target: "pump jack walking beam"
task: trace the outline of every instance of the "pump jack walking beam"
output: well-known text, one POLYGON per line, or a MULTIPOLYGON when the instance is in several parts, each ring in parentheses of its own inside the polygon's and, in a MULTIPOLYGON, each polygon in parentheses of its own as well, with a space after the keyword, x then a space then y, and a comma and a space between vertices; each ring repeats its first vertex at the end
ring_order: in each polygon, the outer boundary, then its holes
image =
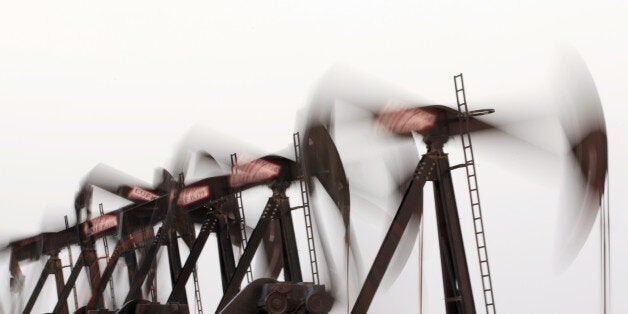
POLYGON ((413 211, 417 211, 417 215, 422 216, 423 206, 422 202, 423 194, 423 187, 427 181, 433 181, 437 216, 441 262, 446 308, 447 314, 462 313, 460 314, 475 313, 474 303, 456 205, 447 154, 443 153, 441 148, 430 147, 428 153, 424 155, 416 168, 414 178, 406 190, 405 194, 364 283, 352 310, 353 314, 367 313, 371 303, 410 219, 413 211))

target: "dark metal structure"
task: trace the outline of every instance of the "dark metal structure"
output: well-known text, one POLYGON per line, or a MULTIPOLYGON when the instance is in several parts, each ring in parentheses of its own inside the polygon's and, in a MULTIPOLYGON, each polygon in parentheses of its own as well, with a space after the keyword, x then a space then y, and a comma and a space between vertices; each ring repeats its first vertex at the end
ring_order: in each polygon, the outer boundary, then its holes
MULTIPOLYGON (((52 313, 69 314, 67 299, 73 290, 76 313, 112 313, 117 310, 112 275, 121 257, 126 264, 129 289, 118 313, 190 313, 186 285, 193 276, 197 312, 203 312, 196 266, 210 235, 216 234, 222 293, 216 313, 328 313, 333 303, 333 292, 320 283, 310 203, 313 178, 317 178, 338 209, 344 222, 347 276, 348 282, 351 242, 349 184, 337 149, 331 136, 333 130, 332 109, 337 99, 367 109, 371 122, 394 136, 410 138, 415 134, 421 135, 426 148, 414 170, 399 182, 403 189, 402 199, 363 284, 351 311, 356 314, 367 313, 396 252, 407 250, 399 248, 402 236, 423 218, 424 186, 430 181, 433 187, 445 308, 448 314, 476 313, 476 308, 452 179, 452 170, 465 167, 471 205, 473 227, 486 313, 496 312, 471 133, 497 127, 476 118, 495 111, 491 109, 468 111, 463 79, 461 74, 454 77, 458 110, 438 105, 383 107, 383 103, 398 95, 394 93, 372 98, 362 96, 363 87, 360 92, 329 89, 315 97, 313 113, 307 123, 302 145, 299 133, 293 134, 295 161, 273 154, 239 164, 235 154, 231 155, 232 170, 230 174, 209 177, 186 185, 182 172, 177 180, 164 169, 162 182, 154 188, 118 172, 99 166, 85 180, 75 200, 77 224, 70 227, 66 218, 66 229, 12 242, 10 265, 12 289, 22 289, 24 280, 18 262, 47 255, 48 259, 23 312, 30 314, 48 277, 54 275, 58 300, 52 313), (241 192, 260 185, 268 186, 271 193, 252 233, 247 233, 241 192), (107 214, 100 205, 100 217, 91 218, 91 201, 94 185, 130 200, 134 203, 107 214), (168 267, 172 289, 165 304, 156 301, 155 272, 158 254, 162 246, 166 247, 168 267), (304 281, 292 212, 297 209, 303 209, 311 281, 304 281), (251 265, 261 245, 268 252, 280 254, 278 261, 267 263, 269 278, 253 278, 251 265), (449 138, 460 135, 463 148, 464 163, 452 166, 444 148, 449 138), (76 296, 75 285, 80 272, 86 269, 92 296, 81 309, 76 296), (300 206, 291 206, 286 190, 295 182, 299 184, 302 201, 300 206), (112 295, 111 308, 106 309, 103 295, 108 284, 112 295), (68 249, 70 264, 64 267, 58 253, 64 248, 68 249), (105 256, 97 257, 96 242, 99 238, 104 242, 105 256), (182 260, 179 245, 180 237, 191 252, 182 260), (107 236, 116 235, 118 240, 110 256, 107 236), (153 300, 143 300, 142 287, 146 284, 153 300), (73 261, 71 248, 79 245, 80 255, 73 261), (107 263, 101 274, 98 260, 105 257, 107 263), (64 280, 63 267, 71 268, 69 278, 64 280), (238 246, 242 256, 235 256, 234 245, 238 246), (276 280, 282 269, 284 282, 276 280), (242 287, 245 276, 249 285, 242 287), (156 233, 153 228, 162 223, 156 233)), ((583 132, 582 137, 572 143, 573 153, 595 202, 603 192, 606 178, 606 134, 603 123, 583 132)))
MULTIPOLYGON (((495 127, 474 118, 477 116, 492 113, 492 109, 467 112, 463 86, 456 81, 456 91, 460 110, 454 110, 444 106, 433 105, 413 107, 403 106, 392 106, 382 107, 386 101, 395 97, 396 92, 380 97, 365 98, 356 93, 349 87, 343 90, 321 88, 321 93, 315 101, 322 101, 309 123, 310 127, 321 126, 330 129, 334 127, 331 118, 335 100, 339 99, 367 110, 371 110, 372 123, 396 136, 409 137, 414 131, 422 136, 427 150, 418 163, 413 174, 403 180, 403 197, 354 304, 351 312, 358 314, 367 312, 412 217, 419 223, 423 212, 423 189, 426 183, 431 181, 433 186, 440 254, 445 306, 447 313, 476 313, 475 305, 451 174, 451 170, 463 167, 473 166, 472 151, 469 132, 493 128, 495 127), (463 144, 467 159, 464 165, 450 166, 448 154, 443 150, 444 144, 454 135, 465 136, 466 144, 463 144)), ((481 238, 482 244, 477 248, 485 253, 480 262, 488 266, 483 227, 476 230, 476 240, 481 238)), ((475 173, 468 172, 468 178, 474 180, 475 186, 470 188, 474 210, 478 211, 479 199, 473 202, 473 197, 479 195, 475 173)), ((494 311, 494 302, 492 298, 492 286, 483 292, 490 292, 490 301, 486 305, 494 311)), ((490 272, 481 272, 487 277, 490 283, 490 272)), ((481 215, 475 216, 481 225, 481 215)), ((463 81, 461 76, 455 78, 463 81)))
POLYGON ((445 137, 438 133, 431 137, 427 137, 425 141, 428 147, 428 151, 418 164, 413 177, 374 261, 351 313, 366 313, 396 249, 413 212, 420 216, 423 209, 423 188, 426 182, 432 181, 434 188, 434 194, 440 251, 444 293, 447 313, 475 313, 475 308, 468 269, 451 176, 448 155, 442 150, 445 137))

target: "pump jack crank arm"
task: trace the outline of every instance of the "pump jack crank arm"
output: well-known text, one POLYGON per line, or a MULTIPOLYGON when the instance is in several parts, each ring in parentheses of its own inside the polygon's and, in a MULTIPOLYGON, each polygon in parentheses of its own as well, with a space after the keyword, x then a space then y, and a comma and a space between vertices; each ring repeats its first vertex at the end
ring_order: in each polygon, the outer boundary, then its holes
POLYGON ((223 289, 223 293, 228 288, 230 280, 235 272, 236 267, 235 262, 232 244, 229 233, 228 226, 228 218, 224 215, 217 215, 216 232, 220 263, 222 281, 223 289))
POLYGON ((423 188, 426 182, 430 177, 435 166, 435 161, 428 157, 424 156, 418 165, 413 179, 407 189, 396 214, 384 239, 360 292, 352 310, 352 314, 358 314, 367 313, 371 302, 378 288, 394 254, 413 212, 417 209, 422 215, 423 207, 423 188))

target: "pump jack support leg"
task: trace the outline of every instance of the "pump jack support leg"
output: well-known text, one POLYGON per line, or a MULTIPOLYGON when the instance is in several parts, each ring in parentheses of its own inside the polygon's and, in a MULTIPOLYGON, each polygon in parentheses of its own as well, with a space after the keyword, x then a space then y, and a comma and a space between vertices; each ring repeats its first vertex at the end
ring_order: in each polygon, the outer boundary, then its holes
MULTIPOLYGON (((96 252, 92 246, 87 248, 83 249, 83 257, 85 266, 87 266, 89 275, 89 280, 90 286, 93 290, 95 288, 98 281, 100 281, 100 269, 96 252)), ((101 298, 101 300, 95 305, 100 308, 104 306, 101 298)))
POLYGON ((129 285, 131 284, 133 277, 134 277, 137 270, 137 258, 136 254, 134 250, 130 250, 126 251, 122 254, 124 258, 127 268, 128 277, 129 285))
POLYGON ((228 287, 225 291, 217 309, 217 313, 221 311, 233 298, 238 293, 242 281, 261 241, 268 228, 269 224, 272 220, 277 208, 277 204, 272 196, 268 201, 264 210, 255 228, 239 261, 235 271, 229 283, 228 287))
POLYGON ((367 313, 373 298, 396 250, 413 212, 418 210, 421 215, 423 209, 422 202, 423 188, 428 178, 430 177, 435 166, 434 160, 428 156, 424 156, 417 166, 414 177, 407 189, 396 214, 392 222, 368 274, 352 310, 352 314, 358 314, 367 313), (418 204, 419 208, 414 207, 418 204))
MULTIPOLYGON (((168 230, 167 250, 169 259, 171 282, 173 289, 176 284, 177 277, 180 272, 182 268, 177 234, 176 230, 168 230)), ((187 304, 187 295, 184 289, 180 300, 182 304, 187 304)))
MULTIPOLYGON (((94 248, 94 241, 92 238, 90 241, 90 245, 86 247, 81 247, 81 255, 83 258, 83 265, 87 267, 87 273, 89 277, 89 285, 93 292, 100 279, 100 266, 98 263, 98 257, 94 248)), ((99 308, 103 306, 102 299, 95 306, 99 308)), ((74 286, 74 283, 71 284, 74 286)))
POLYGON ((88 303, 86 308, 89 310, 94 309, 96 304, 101 302, 102 295, 119 259, 120 255, 120 251, 124 250, 125 242, 130 240, 124 240, 118 242, 115 248, 113 253, 108 262, 99 281, 98 281, 93 289, 92 295, 88 303))
MULTIPOLYGON (((137 269, 137 258, 135 250, 130 249, 125 251, 121 254, 126 264, 127 268, 128 282, 130 286, 137 269)), ((122 231, 122 236, 119 238, 124 239, 129 237, 133 237, 133 231, 128 229, 133 225, 137 225, 140 223, 134 222, 127 222, 123 224, 122 231)), ((147 237, 147 231, 143 231, 141 234, 141 238, 145 241, 147 237)), ((153 229, 151 225, 148 229, 151 231, 151 235, 154 236, 153 229)), ((122 218, 123 222, 127 218, 122 218)))
POLYGON ((279 218, 281 230, 282 244, 282 248, 284 271, 284 276, 286 277, 286 281, 297 282, 302 282, 302 275, 300 265, 297 245, 293 222, 291 214, 291 209, 289 203, 289 199, 284 195, 279 201, 279 206, 281 214, 279 218))
MULTIPOLYGON (((155 284, 156 268, 156 264, 152 263, 150 267, 145 286, 148 295, 150 293, 151 289, 155 289, 156 288, 152 286, 155 284)), ((150 226, 147 230, 143 232, 145 238, 144 243, 146 246, 147 244, 150 239, 151 243, 155 236, 154 229, 151 227, 150 226)), ((134 273, 134 274, 137 273, 137 268, 134 273)), ((151 301, 156 302, 156 299, 151 301)), ((131 252, 134 254, 135 256, 135 252, 131 252)), ((131 282, 132 278, 130 278, 131 282)))
MULTIPOLYGON (((56 284, 57 294, 60 298, 64 285, 64 279, 61 261, 57 255, 49 260, 50 265, 50 273, 54 275, 56 284)), ((68 314, 68 306, 66 301, 60 311, 61 314, 68 314)))
POLYGON ((136 298, 141 292, 141 287, 146 278, 151 267, 155 259, 162 242, 162 238, 166 236, 166 229, 163 225, 159 229, 154 239, 146 253, 142 257, 141 262, 127 294, 124 303, 126 303, 136 298))
POLYGON ((150 294, 153 302, 157 302, 156 297, 156 263, 153 262, 150 267, 145 284, 146 294, 150 294))
POLYGON ((84 267, 86 263, 84 255, 85 251, 80 254, 80 255, 77 261, 72 270, 67 282, 63 288, 63 290, 59 297, 58 301, 53 311, 54 314, 60 313, 65 304, 67 307, 67 299, 71 291, 74 286, 82 268, 84 267))
POLYGON ((46 263, 42 271, 33 291, 23 311, 24 314, 30 313, 50 273, 49 268, 53 257, 50 257, 46 263))
POLYGON ((437 180, 433 181, 434 187, 434 196, 436 204, 436 214, 439 237, 441 264, 446 311, 447 314, 459 314, 475 313, 475 308, 469 275, 464 246, 449 165, 446 155, 439 155, 436 161, 436 168, 437 180))
POLYGON ((216 222, 216 220, 211 213, 210 215, 204 223, 191 249, 187 259, 181 271, 178 276, 177 280, 168 299, 168 303, 178 302, 182 296, 182 291, 185 291, 185 286, 207 241, 209 236, 214 229, 216 222))
POLYGON ((227 217, 225 215, 221 215, 217 217, 218 221, 217 227, 216 229, 221 271, 222 282, 223 288, 223 292, 225 292, 234 273, 236 268, 235 263, 234 254, 229 232, 228 225, 227 217))

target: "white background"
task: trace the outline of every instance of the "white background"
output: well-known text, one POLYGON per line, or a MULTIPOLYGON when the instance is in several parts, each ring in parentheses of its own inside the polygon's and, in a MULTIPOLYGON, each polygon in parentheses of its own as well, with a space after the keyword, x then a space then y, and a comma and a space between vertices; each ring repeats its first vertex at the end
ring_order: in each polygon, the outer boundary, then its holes
MULTIPOLYGON (((619 1, 597 2, 441 1, 432 3, 421 1, 314 1, 195 1, 180 3, 161 1, 119 1, 93 2, 64 0, 51 2, 5 1, 0 4, 0 207, 0 229, 4 240, 41 231, 43 225, 60 227, 63 214, 71 214, 74 194, 83 175, 100 161, 151 182, 154 168, 167 163, 179 138, 197 122, 274 151, 290 144, 298 109, 305 106, 315 81, 333 64, 346 64, 446 105, 455 102, 451 76, 464 71, 471 108, 508 106, 508 102, 482 103, 495 95, 512 95, 512 106, 546 109, 551 103, 524 103, 533 91, 546 88, 538 78, 548 73, 557 43, 575 46, 588 65, 602 98, 610 141, 611 206, 613 230, 613 313, 628 312, 624 281, 628 279, 624 204, 628 203, 624 189, 628 150, 624 149, 626 101, 625 77, 628 72, 627 5, 619 1)), ((534 166, 534 162, 513 162, 513 152, 501 153, 494 142, 478 140, 476 147, 498 311, 502 313, 596 313, 600 310, 598 236, 595 230, 578 259, 565 272, 556 272, 552 266, 561 171, 533 171, 516 165, 534 166)), ((372 312, 417 312, 416 261, 388 291, 377 295, 372 312)), ((428 255, 425 312, 442 313, 436 244, 427 226, 426 237, 428 255)), ((1 309, 11 311, 6 274, 0 283, 1 309)), ((52 299, 54 293, 51 285, 44 288, 52 299)), ((36 311, 51 310, 42 304, 36 311)), ((2 270, 9 273, 5 258, 2 270)))

